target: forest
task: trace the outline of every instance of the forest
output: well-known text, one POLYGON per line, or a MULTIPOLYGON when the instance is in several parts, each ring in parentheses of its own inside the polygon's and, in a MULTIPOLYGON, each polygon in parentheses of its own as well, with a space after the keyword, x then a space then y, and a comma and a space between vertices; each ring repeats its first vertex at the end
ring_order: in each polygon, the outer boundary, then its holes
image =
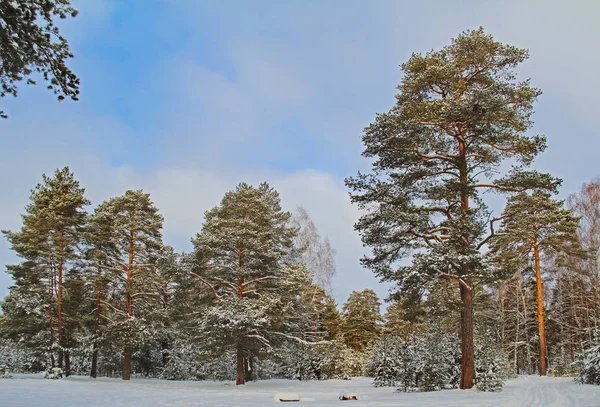
MULTIPOLYGON (((23 210, 21 229, 1 231, 20 261, 5 267, 13 282, 0 307, 0 377, 42 372, 48 380, 82 374, 91 377, 146 377, 170 380, 234 380, 237 385, 273 378, 304 380, 349 379, 358 376, 372 377, 374 387, 392 386, 403 392, 477 388, 482 391, 500 391, 507 380, 518 375, 565 376, 600 385, 600 180, 592 174, 575 192, 560 200, 562 179, 535 169, 534 160, 547 148, 546 136, 532 134, 534 105, 541 92, 527 79, 518 79, 517 67, 529 58, 528 50, 501 43, 481 29, 464 31, 443 48, 412 56, 401 66, 402 76, 391 110, 380 114, 363 130, 363 156, 371 168, 345 179, 350 201, 361 211, 354 227, 369 252, 360 262, 383 282, 394 284, 387 298, 379 298, 374 290, 357 286, 342 305, 335 302, 332 281, 337 273, 335 243, 322 236, 306 209, 300 206, 291 211, 282 207, 279 193, 266 182, 254 186, 241 181, 204 213, 202 227, 191 239, 193 250, 180 253, 162 239, 164 218, 148 192, 133 189, 99 203, 88 200, 86 191, 68 165, 40 178, 23 210)), ((63 37, 60 43, 46 43, 61 64, 50 66, 38 60, 46 79, 62 73, 64 81, 49 78, 51 90, 77 100, 79 80, 63 63, 71 55, 63 37)), ((4 85, 5 93, 16 95, 16 83, 24 78, 17 72, 4 85)))

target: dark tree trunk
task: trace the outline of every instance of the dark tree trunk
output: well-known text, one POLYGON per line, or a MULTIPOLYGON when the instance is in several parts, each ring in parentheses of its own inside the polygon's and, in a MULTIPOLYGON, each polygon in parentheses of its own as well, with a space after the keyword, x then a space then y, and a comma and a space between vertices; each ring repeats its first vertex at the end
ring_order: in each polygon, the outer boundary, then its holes
POLYGON ((461 368, 460 389, 469 389, 473 387, 475 378, 474 357, 473 334, 473 309, 472 290, 462 284, 460 288, 463 305, 463 309, 461 312, 461 347, 462 357, 461 368))
POLYGON ((70 355, 69 351, 65 351, 64 353, 65 363, 65 376, 67 377, 71 375, 71 368, 70 359, 70 355))
POLYGON ((169 344, 168 340, 163 340, 162 342, 161 340, 162 358, 162 365, 164 368, 169 361, 170 356, 169 349, 169 344))
POLYGON ((91 366, 90 377, 95 378, 97 377, 97 371, 98 351, 97 345, 95 342, 93 345, 93 349, 91 366))
POLYGON ((129 345, 124 347, 124 359, 123 364, 122 379, 125 380, 130 380, 131 374, 131 363, 132 349, 129 345))
POLYGON ((245 384, 245 380, 244 357, 244 351, 242 342, 240 340, 237 345, 236 364, 236 385, 241 385, 245 384))

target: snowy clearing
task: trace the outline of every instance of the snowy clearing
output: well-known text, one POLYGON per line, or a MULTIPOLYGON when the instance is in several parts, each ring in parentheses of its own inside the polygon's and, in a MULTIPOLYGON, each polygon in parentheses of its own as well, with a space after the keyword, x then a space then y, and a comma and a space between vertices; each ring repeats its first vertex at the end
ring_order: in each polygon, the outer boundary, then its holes
POLYGON ((391 388, 373 388, 369 378, 356 378, 350 381, 337 380, 304 382, 285 380, 269 380, 249 383, 244 386, 236 386, 231 382, 176 382, 147 379, 135 379, 128 383, 115 379, 102 378, 95 380, 84 377, 75 377, 59 380, 47 380, 35 375, 16 375, 14 379, 0 380, 0 406, 12 407, 27 406, 63 407, 72 406, 108 406, 112 407, 155 406, 177 406, 181 407, 198 406, 216 407, 221 406, 261 406, 275 404, 274 396, 279 393, 296 393, 300 395, 301 403, 314 406, 328 406, 339 403, 351 403, 363 406, 400 406, 423 407, 437 406, 484 407, 526 407, 538 406, 551 407, 596 407, 600 405, 600 386, 581 385, 568 378, 521 377, 509 381, 501 393, 485 393, 474 390, 465 391, 457 390, 423 393, 397 393, 391 388), (339 401, 340 395, 357 395, 358 401, 339 401))

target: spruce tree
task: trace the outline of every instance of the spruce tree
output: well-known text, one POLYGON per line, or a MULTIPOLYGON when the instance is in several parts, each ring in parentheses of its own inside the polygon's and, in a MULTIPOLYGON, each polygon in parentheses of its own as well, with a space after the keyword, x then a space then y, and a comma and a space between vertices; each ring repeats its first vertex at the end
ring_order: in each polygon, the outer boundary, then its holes
POLYGON ((354 191, 350 198, 366 212, 354 227, 361 233, 364 244, 372 248, 373 254, 363 259, 363 264, 385 280, 397 282, 401 293, 421 292, 424 284, 437 278, 449 279, 459 286, 462 301, 461 322, 462 373, 460 388, 471 388, 474 382, 473 323, 473 287, 482 281, 492 279, 479 251, 493 237, 493 221, 480 195, 486 191, 512 193, 535 187, 553 187, 555 182, 550 176, 527 170, 534 157, 546 147, 545 137, 525 134, 532 124, 530 118, 535 100, 542 93, 529 85, 529 81, 517 82, 514 68, 527 59, 527 51, 495 41, 492 36, 479 29, 464 32, 441 50, 414 55, 401 67, 404 74, 396 96, 396 104, 389 112, 377 115, 375 122, 366 128, 363 136, 364 156, 372 160, 372 172, 347 179, 346 184, 354 191), (412 265, 398 267, 397 263, 415 250, 412 265), (506 161, 514 163, 512 169, 502 175, 506 161))
MULTIPOLYGON (((51 298, 48 310, 51 348, 55 331, 58 338, 59 357, 58 366, 63 369, 63 360, 66 375, 70 375, 70 362, 69 353, 65 343, 63 312, 64 280, 68 271, 80 257, 80 244, 82 240, 82 230, 87 216, 84 207, 90 203, 84 196, 84 191, 68 167, 56 171, 53 177, 43 176, 43 183, 37 185, 30 196, 31 202, 26 208, 26 213, 23 217, 23 226, 19 232, 3 231, 14 251, 32 266, 27 269, 33 273, 33 280, 45 285, 51 298), (54 326, 54 313, 56 317, 56 330, 54 326)), ((30 277, 12 274, 17 279, 30 277)))
POLYGON ((381 304, 377 295, 372 289, 365 289, 361 291, 353 291, 342 308, 343 314, 343 322, 342 329, 344 341, 348 346, 362 353, 371 346, 375 344, 381 333, 381 328, 382 318, 380 314, 380 308, 381 304))
MULTIPOLYGON (((59 30, 54 21, 57 16, 61 19, 77 16, 77 10, 71 6, 69 0, 14 0, 0 2, 0 56, 0 98, 9 95, 17 96, 17 83, 25 80, 27 84, 35 84, 34 74, 39 73, 48 84, 47 88, 51 90, 57 95, 59 100, 69 97, 74 100, 78 100, 80 79, 66 66, 66 60, 73 57, 65 37, 61 35, 59 30)), ((0 117, 7 118, 6 114, 0 110, 0 117)))
POLYGON ((295 308, 303 303, 301 293, 310 283, 310 276, 304 266, 284 263, 293 247, 295 228, 289 226, 291 214, 281 210, 279 194, 265 182, 256 188, 242 182, 234 190, 226 193, 219 205, 206 212, 204 225, 193 241, 198 262, 196 276, 213 295, 215 303, 202 319, 202 326, 215 351, 220 348, 222 352, 235 348, 236 360, 236 385, 244 384, 246 380, 246 366, 257 352, 270 347, 279 339, 289 337, 309 330, 309 318, 293 318, 295 308))
POLYGON ((568 209, 563 208, 563 201, 553 200, 550 194, 544 191, 535 191, 531 193, 520 193, 510 198, 503 212, 501 228, 496 239, 492 242, 492 249, 496 255, 496 261, 500 263, 506 262, 514 264, 525 263, 531 256, 535 272, 539 345, 540 358, 539 365, 539 375, 546 375, 548 359, 548 352, 546 340, 542 273, 541 268, 541 255, 545 254, 550 256, 565 255, 586 257, 580 247, 577 232, 579 221, 568 209))
POLYGON ((91 225, 97 225, 101 235, 89 239, 96 245, 88 255, 95 260, 93 266, 105 270, 113 285, 123 293, 121 304, 114 304, 101 300, 97 302, 106 304, 114 314, 111 327, 107 329, 113 332, 123 347, 123 367, 122 376, 123 380, 129 380, 131 375, 131 362, 133 347, 143 342, 143 338, 148 332, 148 327, 143 318, 135 318, 150 312, 158 302, 158 288, 161 282, 156 263, 159 252, 163 248, 161 232, 164 219, 148 195, 141 190, 128 190, 124 195, 109 199, 98 206, 91 221, 91 225))

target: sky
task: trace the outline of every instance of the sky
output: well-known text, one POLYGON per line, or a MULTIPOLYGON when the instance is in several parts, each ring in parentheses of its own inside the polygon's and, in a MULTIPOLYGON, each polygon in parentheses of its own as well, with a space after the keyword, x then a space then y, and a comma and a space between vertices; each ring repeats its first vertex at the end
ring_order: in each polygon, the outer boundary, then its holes
MULTIPOLYGON (((280 192, 284 208, 293 211, 299 204, 305 207, 323 236, 328 236, 336 250, 337 274, 332 286, 335 298, 341 305, 352 291, 371 287, 384 299, 390 288, 358 263, 367 250, 352 227, 361 214, 350 202, 344 179, 370 167, 362 155, 361 132, 379 113, 390 110, 402 74, 399 66, 413 54, 444 47, 463 30, 483 27, 499 41, 529 49, 530 59, 518 68, 519 78, 528 79, 544 92, 535 107, 533 134, 546 134, 549 148, 533 163, 535 168, 563 178, 562 198, 577 190, 581 184, 600 174, 600 139, 597 120, 600 115, 600 55, 598 51, 600 2, 592 0, 503 0, 410 1, 360 0, 217 1, 183 0, 71 0, 80 12, 79 17, 59 23, 76 57, 68 64, 81 79, 81 101, 58 102, 43 86, 21 86, 19 97, 0 99, 1 109, 9 113, 9 119, 0 121, 0 229, 18 230, 31 188, 56 169, 69 165, 94 205, 133 188, 148 191, 164 217, 164 241, 182 252, 191 250, 190 238, 201 229, 204 211, 217 205, 224 193, 242 182, 257 184, 266 180, 280 192)), ((0 266, 18 261, 4 238, 0 242, 0 266)), ((0 273, 0 297, 8 294, 9 274, 0 273)))

